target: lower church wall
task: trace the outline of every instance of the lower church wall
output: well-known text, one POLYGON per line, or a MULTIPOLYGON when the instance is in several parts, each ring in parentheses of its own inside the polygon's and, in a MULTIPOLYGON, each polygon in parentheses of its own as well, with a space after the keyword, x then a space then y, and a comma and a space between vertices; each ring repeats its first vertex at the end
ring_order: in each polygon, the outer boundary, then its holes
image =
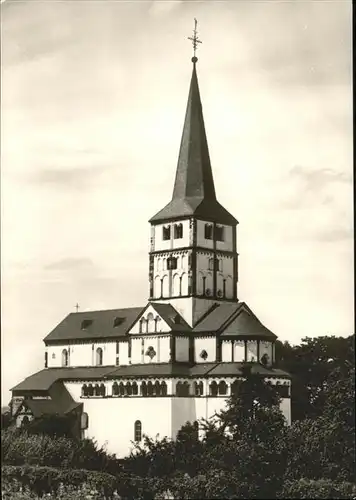
MULTIPOLYGON (((135 437, 135 421, 140 421, 142 425, 142 435, 146 434, 154 439, 158 434, 160 438, 167 437, 175 439, 178 432, 185 423, 210 418, 225 408, 227 397, 219 396, 181 397, 169 395, 174 391, 175 381, 167 379, 168 396, 159 397, 109 397, 81 398, 81 383, 65 382, 66 387, 76 401, 83 403, 83 410, 88 416, 88 427, 84 432, 84 437, 94 439, 101 446, 105 446, 108 452, 114 453, 120 458, 127 456, 133 448, 132 442, 135 437)), ((291 411, 290 398, 281 398, 280 408, 290 426, 291 423, 291 411)), ((274 382, 285 382, 275 378, 274 382)))
POLYGON ((142 434, 146 434, 154 438, 158 433, 160 438, 167 436, 171 436, 171 402, 169 397, 163 398, 140 398, 119 398, 89 399, 84 400, 84 406, 83 411, 88 414, 88 428, 84 433, 84 438, 91 438, 97 442, 99 446, 104 445, 109 453, 115 453, 120 458, 127 456, 133 448, 133 443, 135 436, 135 422, 140 420, 142 427, 142 434))

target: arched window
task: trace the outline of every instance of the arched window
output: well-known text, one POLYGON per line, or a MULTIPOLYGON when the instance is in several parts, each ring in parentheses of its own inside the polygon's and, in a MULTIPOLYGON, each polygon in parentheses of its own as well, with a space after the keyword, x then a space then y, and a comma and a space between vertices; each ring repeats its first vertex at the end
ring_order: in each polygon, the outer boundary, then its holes
POLYGON ((225 381, 221 381, 219 384, 218 389, 219 394, 222 395, 226 395, 227 393, 227 385, 225 381))
POLYGON ((213 226, 210 224, 205 224, 204 233, 205 240, 206 239, 212 239, 213 234, 213 226))
POLYGON ((139 333, 143 333, 144 331, 144 327, 146 320, 143 318, 141 318, 139 322, 139 333))
POLYGON ((98 347, 96 351, 96 366, 102 366, 103 362, 103 352, 102 348, 98 347))
POLYGON ((118 382, 114 382, 112 388, 112 395, 116 396, 119 395, 119 387, 117 383, 118 382))
POLYGON ((160 328, 160 323, 161 319, 158 315, 155 319, 155 323, 156 323, 155 327, 155 331, 157 332, 161 331, 160 328))
POLYGON ((147 316, 147 333, 150 333, 155 332, 155 325, 156 325, 153 314, 151 313, 150 312, 147 316))
POLYGON ((138 395, 138 386, 136 382, 133 382, 132 385, 132 394, 134 395, 138 395))
POLYGON ((68 366, 68 353, 67 349, 63 349, 62 354, 62 365, 63 367, 68 366))
POLYGON ((214 270, 214 258, 209 258, 209 264, 208 269, 212 271, 214 270))
POLYGON ((218 394, 218 385, 216 381, 212 381, 214 382, 211 382, 210 387, 210 395, 213 396, 217 396, 218 394))
POLYGON ((178 381, 176 388, 176 395, 180 397, 184 397, 189 396, 190 389, 189 384, 187 381, 183 382, 178 381))
POLYGON ((150 380, 147 384, 147 394, 148 396, 152 396, 153 395, 154 389, 153 385, 151 381, 150 380))
POLYGON ((203 382, 195 382, 194 385, 195 390, 195 394, 196 396, 200 396, 203 395, 204 390, 203 387, 203 382))
POLYGON ((161 394, 162 396, 166 396, 167 394, 167 386, 166 382, 162 381, 164 382, 161 382, 161 394))
POLYGON ((141 421, 137 420, 134 425, 134 439, 136 442, 140 442, 142 439, 142 425, 141 421))
POLYGON ((104 384, 102 383, 101 382, 99 389, 99 395, 103 397, 106 395, 106 388, 104 384))
POLYGON ((179 223, 174 225, 174 239, 179 239, 183 238, 183 227, 182 223, 179 223))
POLYGON ((130 396, 132 395, 132 386, 130 382, 129 381, 126 385, 126 393, 129 397, 130 396))
POLYGON ((161 392, 161 385, 159 381, 156 381, 154 385, 154 395, 159 396, 160 396, 161 392))
POLYGON ((119 394, 120 396, 124 396, 125 394, 125 387, 123 382, 120 382, 119 387, 119 394))
POLYGON ((141 392, 142 396, 147 396, 148 391, 147 390, 147 385, 145 381, 143 381, 141 385, 141 392))
POLYGON ((100 386, 97 384, 95 384, 94 389, 94 395, 96 396, 100 396, 100 386))
POLYGON ((88 388, 86 384, 85 383, 82 387, 81 392, 81 396, 84 397, 88 396, 88 388))
POLYGON ((92 384, 89 384, 88 389, 88 396, 93 396, 94 394, 94 388, 92 384))

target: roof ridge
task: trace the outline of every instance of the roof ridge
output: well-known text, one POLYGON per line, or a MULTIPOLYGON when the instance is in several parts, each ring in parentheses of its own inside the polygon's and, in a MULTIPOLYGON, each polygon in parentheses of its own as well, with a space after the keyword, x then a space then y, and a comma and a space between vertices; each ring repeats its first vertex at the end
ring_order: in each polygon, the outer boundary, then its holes
POLYGON ((121 311, 132 309, 138 309, 143 307, 141 306, 133 306, 131 307, 122 308, 102 309, 98 309, 85 311, 71 312, 67 315, 67 317, 70 315, 80 315, 89 313, 108 312, 116 311, 123 310, 121 311))

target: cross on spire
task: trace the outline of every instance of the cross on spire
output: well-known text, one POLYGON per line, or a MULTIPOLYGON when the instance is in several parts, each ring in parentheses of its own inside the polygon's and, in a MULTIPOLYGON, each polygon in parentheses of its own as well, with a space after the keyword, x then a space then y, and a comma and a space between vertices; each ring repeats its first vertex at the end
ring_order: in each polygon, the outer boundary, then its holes
POLYGON ((77 314, 80 307, 78 303, 76 303, 75 307, 76 309, 77 314))
POLYGON ((198 39, 197 32, 197 20, 198 19, 194 18, 195 26, 194 25, 193 35, 192 37, 188 37, 188 39, 192 41, 193 48, 194 52, 194 57, 193 55, 192 61, 193 63, 197 62, 196 52, 197 46, 198 43, 202 43, 202 41, 198 39))

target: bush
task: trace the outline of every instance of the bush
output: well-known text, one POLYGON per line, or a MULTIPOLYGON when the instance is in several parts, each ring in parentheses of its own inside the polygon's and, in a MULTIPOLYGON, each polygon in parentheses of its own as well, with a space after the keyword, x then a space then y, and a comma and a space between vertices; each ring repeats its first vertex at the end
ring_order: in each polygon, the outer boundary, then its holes
POLYGON ((79 441, 69 438, 64 437, 54 438, 47 435, 31 435, 24 431, 14 430, 9 429, 2 431, 1 436, 2 459, 4 464, 15 465, 20 465, 29 464, 43 466, 95 470, 104 471, 111 474, 117 474, 120 470, 119 463, 115 455, 111 455, 106 452, 104 448, 99 448, 95 442, 87 439, 79 441))
POLYGON ((327 479, 312 480, 306 479, 301 479, 293 481, 286 481, 279 497, 279 498, 302 499, 351 499, 356 497, 356 484, 348 482, 340 482, 340 483, 327 479))
POLYGON ((156 479, 146 479, 122 473, 116 476, 101 472, 75 469, 62 469, 49 467, 25 465, 17 466, 4 465, 2 469, 3 491, 3 498, 10 499, 16 498, 13 493, 19 494, 18 500, 26 500, 49 494, 54 498, 58 496, 61 500, 74 498, 78 500, 82 498, 101 499, 111 499, 118 495, 123 499, 147 500, 154 498, 157 488, 156 479), (21 495, 25 495, 22 499, 21 495))
POLYGON ((20 466, 2 466, 2 479, 4 484, 11 485, 19 490, 24 488, 31 492, 39 496, 50 493, 55 495, 60 491, 64 491, 70 487, 81 488, 85 485, 89 489, 101 494, 101 498, 112 498, 118 484, 117 478, 109 474, 91 471, 67 469, 59 469, 48 467, 44 467, 25 465, 20 466))

